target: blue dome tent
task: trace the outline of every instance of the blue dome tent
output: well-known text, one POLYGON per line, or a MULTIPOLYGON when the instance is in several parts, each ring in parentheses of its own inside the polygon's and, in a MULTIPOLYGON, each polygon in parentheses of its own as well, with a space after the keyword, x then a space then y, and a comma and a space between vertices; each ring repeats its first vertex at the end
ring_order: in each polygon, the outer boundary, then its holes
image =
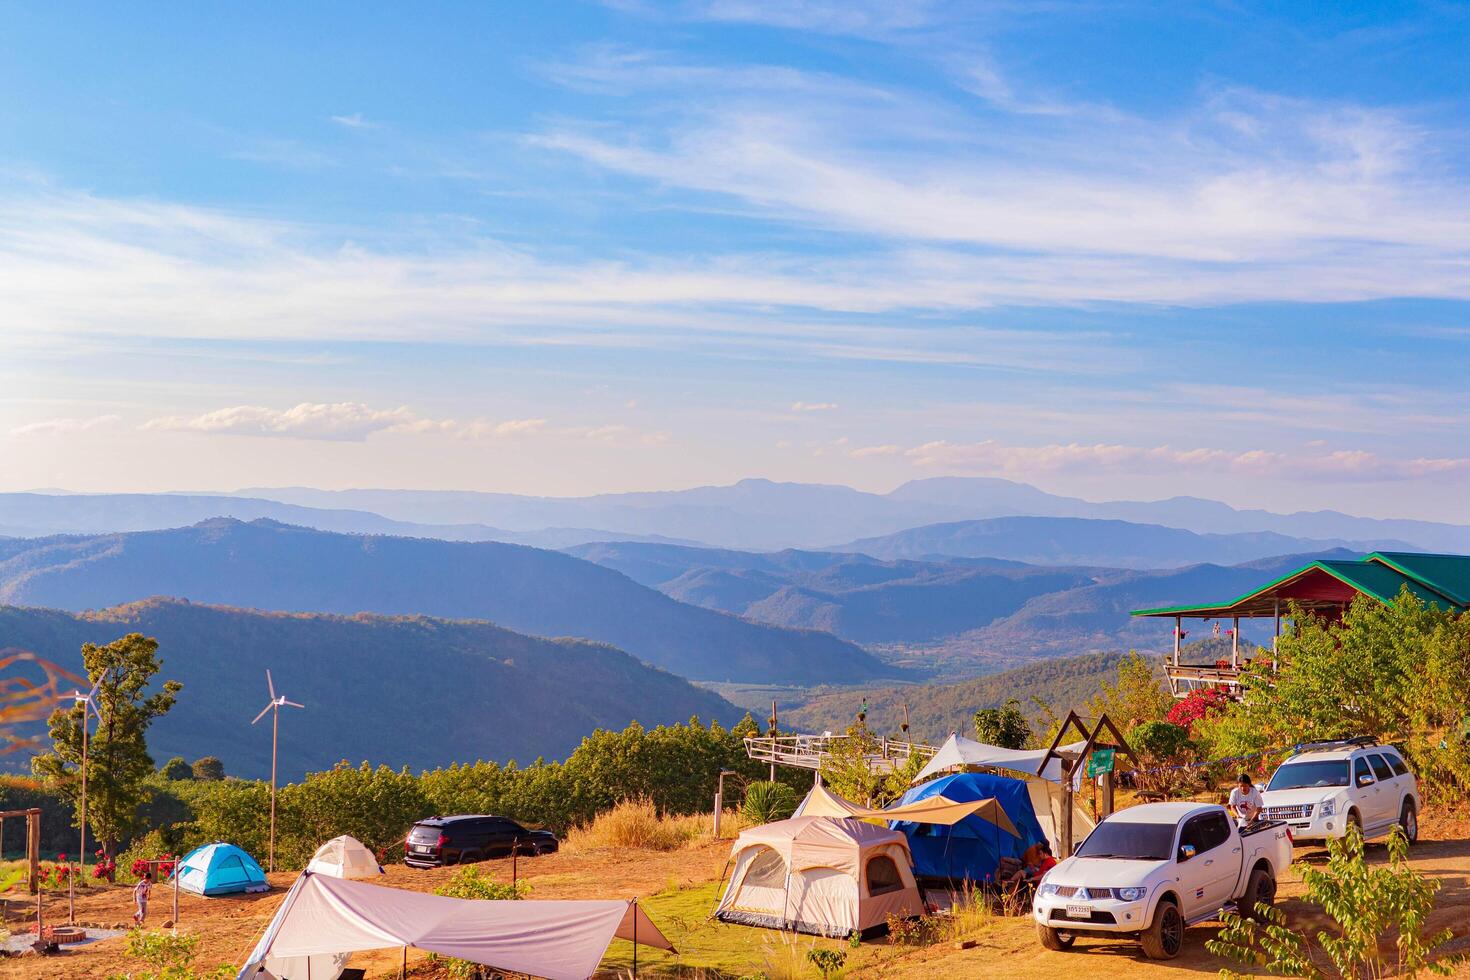
POLYGON ((196 848, 182 859, 176 872, 180 889, 208 897, 235 893, 268 891, 270 886, 261 867, 247 852, 230 843, 216 842, 196 848))
POLYGON ((981 817, 972 815, 951 826, 892 821, 892 828, 903 832, 908 839, 917 877, 961 880, 984 881, 994 875, 1002 857, 1020 858, 1025 849, 1046 839, 1033 807, 1026 783, 1021 779, 982 773, 959 773, 930 781, 907 791, 900 802, 906 804, 941 795, 960 803, 994 797, 1018 830, 1020 836, 1014 836, 981 817))

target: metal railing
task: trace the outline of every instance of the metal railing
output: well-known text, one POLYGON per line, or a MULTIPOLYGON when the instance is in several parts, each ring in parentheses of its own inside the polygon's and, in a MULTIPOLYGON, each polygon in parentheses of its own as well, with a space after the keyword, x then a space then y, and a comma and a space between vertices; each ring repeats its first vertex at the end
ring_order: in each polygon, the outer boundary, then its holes
MULTIPOLYGON (((832 748, 851 736, 843 735, 790 735, 786 736, 749 736, 744 739, 748 756, 755 761, 818 770, 830 755, 832 748)), ((925 744, 881 738, 875 742, 876 751, 864 755, 871 768, 883 770, 901 767, 913 757, 932 758, 936 751, 935 747, 925 744)))

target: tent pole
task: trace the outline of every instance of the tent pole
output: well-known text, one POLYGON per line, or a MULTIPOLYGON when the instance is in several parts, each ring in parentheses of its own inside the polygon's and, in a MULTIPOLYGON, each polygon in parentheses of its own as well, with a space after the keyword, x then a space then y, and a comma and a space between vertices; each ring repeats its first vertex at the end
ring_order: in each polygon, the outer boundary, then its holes
POLYGON ((635 896, 631 903, 634 914, 633 917, 633 928, 632 976, 636 980, 637 975, 637 961, 638 949, 637 936, 638 904, 635 896))
POLYGON ((407 945, 404 945, 402 949, 402 956, 400 972, 400 980, 404 980, 406 977, 407 951, 407 945))

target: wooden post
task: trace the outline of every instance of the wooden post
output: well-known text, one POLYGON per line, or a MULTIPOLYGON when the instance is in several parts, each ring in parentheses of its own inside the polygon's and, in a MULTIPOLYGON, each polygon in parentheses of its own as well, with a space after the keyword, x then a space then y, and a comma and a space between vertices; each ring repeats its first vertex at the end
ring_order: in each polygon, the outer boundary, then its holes
POLYGON ((407 945, 404 945, 402 951, 402 956, 400 972, 400 980, 406 977, 407 949, 407 945))
POLYGON ((1074 798, 1072 772, 1076 763, 1064 758, 1061 761, 1061 772, 1063 779, 1062 794, 1063 798, 1060 848, 1063 859, 1071 856, 1073 836, 1073 814, 1074 798))
POLYGON ((78 857, 80 864, 79 874, 85 872, 87 805, 88 747, 89 742, 88 715, 89 705, 84 701, 83 708, 82 726, 83 732, 83 748, 81 774, 80 797, 79 842, 78 857))
POLYGON ((1272 670, 1275 671, 1277 667, 1276 655, 1278 642, 1281 630, 1280 600, 1278 596, 1275 600, 1274 619, 1274 631, 1272 641, 1272 670))
POLYGON ((1240 617, 1233 617, 1232 638, 1232 650, 1231 663, 1232 669, 1238 669, 1239 661, 1239 629, 1240 617))
POLYGON ((173 919, 175 931, 177 929, 179 918, 179 858, 175 857, 173 863, 172 875, 173 881, 173 919))
POLYGON ((1173 666, 1178 667, 1180 662, 1182 639, 1181 633, 1182 627, 1182 617, 1176 616, 1176 625, 1174 633, 1173 666))
MULTIPOLYGON (((29 886, 32 894, 39 894, 39 888, 40 821, 41 810, 37 808, 31 808, 26 814, 29 866, 29 886)), ((40 913, 38 903, 38 923, 40 913)))
POLYGON ((720 839, 721 825, 721 818, 723 806, 722 793, 718 787, 714 799, 713 824, 713 837, 716 841, 720 839))
POLYGON ((1103 817, 1111 815, 1114 811, 1114 775, 1112 771, 1102 774, 1102 794, 1101 813, 1103 817))

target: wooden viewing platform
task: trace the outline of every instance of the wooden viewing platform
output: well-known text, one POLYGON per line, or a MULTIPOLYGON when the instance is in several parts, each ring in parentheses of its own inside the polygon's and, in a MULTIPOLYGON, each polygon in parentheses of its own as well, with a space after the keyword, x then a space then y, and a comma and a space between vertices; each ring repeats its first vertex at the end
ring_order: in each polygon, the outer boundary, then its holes
MULTIPOLYGON (((848 735, 783 735, 779 736, 749 736, 744 739, 748 757, 754 760, 818 771, 831 753, 832 748, 848 735)), ((890 771, 903 765, 916 755, 926 760, 935 756, 936 748, 926 744, 882 738, 877 740, 878 751, 865 756, 869 765, 877 771, 890 771)))

